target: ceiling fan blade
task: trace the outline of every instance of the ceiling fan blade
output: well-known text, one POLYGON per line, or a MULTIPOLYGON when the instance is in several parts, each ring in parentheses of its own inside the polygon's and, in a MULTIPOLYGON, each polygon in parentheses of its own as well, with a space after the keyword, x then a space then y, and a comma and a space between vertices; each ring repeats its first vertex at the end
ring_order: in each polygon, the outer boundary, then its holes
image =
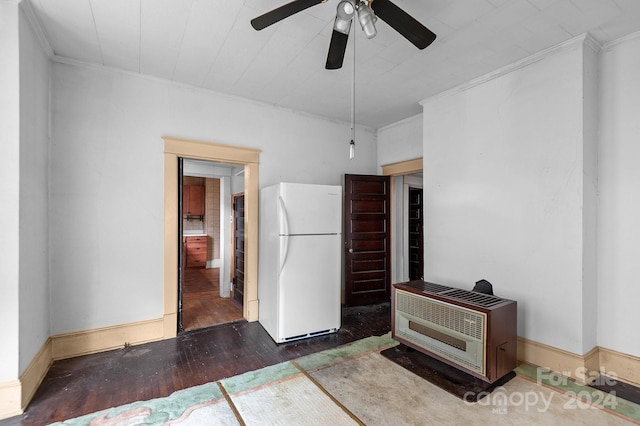
POLYGON ((410 15, 388 0, 373 0, 371 6, 376 16, 384 21, 417 47, 423 49, 430 45, 436 39, 436 35, 410 15))
POLYGON ((335 30, 333 30, 330 44, 325 68, 330 70, 333 69, 340 69, 342 66, 346 50, 349 35, 335 30))
POLYGON ((293 15, 315 5, 322 3, 327 0, 295 0, 291 2, 264 14, 251 20, 252 27, 257 30, 261 30, 288 17, 293 15))

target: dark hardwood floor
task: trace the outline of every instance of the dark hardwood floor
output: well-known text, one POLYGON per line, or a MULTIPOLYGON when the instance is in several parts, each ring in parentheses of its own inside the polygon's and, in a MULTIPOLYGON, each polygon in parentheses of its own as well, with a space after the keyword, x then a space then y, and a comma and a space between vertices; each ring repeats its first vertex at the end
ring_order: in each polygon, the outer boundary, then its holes
POLYGON ((27 409, 23 415, 0 421, 0 425, 40 425, 72 418, 107 408, 135 401, 167 396, 174 391, 235 375, 334 347, 373 335, 382 335, 390 331, 390 303, 370 306, 343 308, 341 329, 336 333, 277 345, 257 322, 248 323, 244 320, 183 333, 176 338, 54 362, 27 409))
POLYGON ((219 268, 185 268, 182 301, 182 324, 185 331, 241 320, 243 317, 242 306, 232 298, 220 298, 220 289, 219 268))

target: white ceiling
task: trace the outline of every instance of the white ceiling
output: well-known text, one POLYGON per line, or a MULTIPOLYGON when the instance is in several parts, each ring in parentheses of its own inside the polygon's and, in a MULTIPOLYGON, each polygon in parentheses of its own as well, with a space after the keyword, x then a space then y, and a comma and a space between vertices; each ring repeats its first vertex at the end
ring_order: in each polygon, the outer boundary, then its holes
POLYGON ((255 31, 250 25, 251 19, 288 2, 281 0, 28 0, 56 57, 98 64, 162 78, 346 122, 351 120, 351 79, 353 75, 353 34, 356 34, 356 120, 358 124, 378 128, 421 112, 419 101, 587 32, 603 44, 640 30, 640 0, 393 0, 396 4, 437 34, 436 42, 420 51, 381 20, 377 21, 378 36, 368 41, 357 23, 353 26, 343 69, 328 71, 324 67, 338 0, 330 0, 299 13, 261 31, 255 31))

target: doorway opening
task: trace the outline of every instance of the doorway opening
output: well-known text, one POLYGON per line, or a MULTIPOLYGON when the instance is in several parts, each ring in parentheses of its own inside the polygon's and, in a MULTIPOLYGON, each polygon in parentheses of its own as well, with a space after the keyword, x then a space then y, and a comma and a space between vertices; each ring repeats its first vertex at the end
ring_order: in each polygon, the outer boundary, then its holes
POLYGON ((231 204, 232 208, 231 219, 231 248, 230 252, 231 258, 231 297, 242 306, 244 300, 245 284, 245 234, 244 230, 245 220, 245 198, 244 193, 234 193, 231 197, 231 204))
POLYGON ((259 162, 260 150, 220 144, 169 137, 163 137, 164 143, 164 277, 163 297, 164 295, 162 334, 164 339, 176 337, 178 332, 179 282, 181 266, 179 254, 183 241, 179 227, 180 220, 179 209, 179 158, 185 158, 238 165, 243 167, 245 204, 244 209, 245 263, 245 284, 242 308, 243 318, 250 322, 258 320, 257 276, 258 262, 258 224, 259 162))
POLYGON ((414 159, 382 166, 382 174, 391 176, 391 216, 392 228, 391 239, 392 253, 391 266, 393 283, 407 282, 411 279, 419 279, 424 277, 424 235, 422 221, 424 215, 422 191, 423 183, 423 158, 414 159), (416 276, 421 278, 411 278, 416 276), (419 209, 419 213, 415 210, 419 209))
POLYGON ((404 241, 403 248, 405 252, 404 258, 406 259, 404 273, 407 280, 422 280, 424 277, 424 246, 423 223, 424 210, 423 209, 423 181, 422 173, 403 176, 403 205, 404 209, 403 218, 404 226, 403 237, 404 241))
MULTIPOLYGON (((180 270, 178 319, 180 331, 187 331, 243 319, 242 307, 244 295, 233 297, 233 277, 237 274, 236 265, 244 266, 244 253, 233 252, 231 239, 235 234, 233 230, 233 193, 244 190, 244 166, 185 158, 181 158, 180 168, 181 182, 179 199, 182 203, 180 207, 181 219, 179 235, 182 239, 180 270), (241 255, 243 259, 235 259, 236 255, 241 255)), ((239 272, 244 274, 244 268, 239 272)))

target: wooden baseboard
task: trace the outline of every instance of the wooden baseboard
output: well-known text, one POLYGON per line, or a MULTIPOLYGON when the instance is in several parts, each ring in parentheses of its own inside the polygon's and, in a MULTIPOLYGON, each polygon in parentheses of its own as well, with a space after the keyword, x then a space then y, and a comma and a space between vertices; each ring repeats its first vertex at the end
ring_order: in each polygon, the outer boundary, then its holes
POLYGON ((584 383, 585 381, 581 379, 581 372, 585 367, 585 357, 554 347, 530 340, 519 336, 517 340, 517 348, 518 360, 533 365, 556 372, 580 382, 584 383))
POLYGON ((253 322, 258 321, 259 317, 258 318, 259 306, 259 302, 256 298, 252 300, 247 300, 245 304, 245 310, 243 313, 248 322, 253 322))
POLYGON ((599 357, 598 370, 603 374, 614 379, 618 379, 624 382, 640 387, 640 357, 638 357, 601 347, 599 349, 599 357))
POLYGON ((178 313, 169 313, 164 315, 163 319, 164 327, 164 332, 163 339, 167 339, 176 337, 178 332, 178 313))
MULTIPOLYGON (((18 380, 0 383, 0 420, 21 414, 33 397, 37 389, 46 375, 53 361, 83 355, 121 348, 127 344, 136 345, 175 336, 175 328, 165 336, 165 318, 151 320, 83 331, 62 334, 49 337, 28 366, 18 380)), ((175 325, 174 317, 169 318, 175 325)))
POLYGON ((115 349, 122 348, 126 345, 135 345, 164 339, 164 318, 150 320, 83 331, 55 335, 51 337, 52 343, 52 359, 57 360, 115 349))
POLYGON ((601 373, 611 378, 640 387, 640 358, 601 347, 595 347, 582 356, 560 349, 523 338, 518 336, 518 360, 526 363, 544 368, 561 374, 583 384, 592 382, 598 378, 601 373))
POLYGON ((12 381, 0 383, 0 419, 4 419, 22 414, 23 412, 21 401, 22 387, 20 380, 14 380, 12 381))
POLYGON ((0 383, 0 420, 22 414, 33 397, 35 393, 48 371, 52 363, 51 350, 51 338, 48 339, 38 352, 18 380, 4 383, 0 383))
POLYGON ((52 339, 49 337, 25 370, 20 377, 21 387, 21 408, 24 410, 33 397, 36 391, 46 375, 53 361, 52 352, 52 339))

